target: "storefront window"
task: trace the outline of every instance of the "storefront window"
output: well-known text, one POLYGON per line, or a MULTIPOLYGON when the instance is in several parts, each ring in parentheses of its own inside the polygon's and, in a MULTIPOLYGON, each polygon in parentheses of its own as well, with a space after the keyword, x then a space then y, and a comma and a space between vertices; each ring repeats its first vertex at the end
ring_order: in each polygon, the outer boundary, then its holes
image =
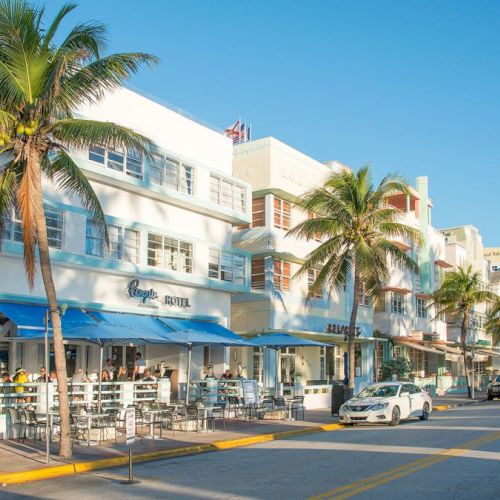
POLYGON ((296 348, 292 347, 286 347, 280 349, 280 366, 281 382, 284 384, 291 384, 294 382, 295 370, 295 366, 296 348))

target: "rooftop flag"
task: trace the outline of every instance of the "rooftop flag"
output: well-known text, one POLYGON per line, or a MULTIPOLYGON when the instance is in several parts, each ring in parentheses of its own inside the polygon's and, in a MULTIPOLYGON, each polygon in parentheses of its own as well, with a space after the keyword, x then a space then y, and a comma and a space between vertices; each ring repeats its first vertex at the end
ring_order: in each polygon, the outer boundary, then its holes
POLYGON ((224 135, 230 138, 232 138, 233 144, 238 144, 246 142, 250 140, 250 126, 238 119, 236 122, 224 130, 224 135))

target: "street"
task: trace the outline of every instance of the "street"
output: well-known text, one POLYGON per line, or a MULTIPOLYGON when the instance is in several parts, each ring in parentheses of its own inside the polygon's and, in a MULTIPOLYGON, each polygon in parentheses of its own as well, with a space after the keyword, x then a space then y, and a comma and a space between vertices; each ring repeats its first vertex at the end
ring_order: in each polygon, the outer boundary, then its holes
POLYGON ((4 488, 0 494, 1 498, 24 499, 30 498, 67 499, 77 495, 78 500, 100 498, 113 499, 138 498, 216 498, 261 499, 348 498, 434 499, 498 498, 500 491, 500 400, 433 413, 429 421, 408 420, 397 427, 379 426, 356 427, 334 432, 326 432, 237 449, 145 463, 134 467, 135 477, 143 482, 133 485, 120 485, 119 480, 126 478, 127 468, 114 469, 4 488))

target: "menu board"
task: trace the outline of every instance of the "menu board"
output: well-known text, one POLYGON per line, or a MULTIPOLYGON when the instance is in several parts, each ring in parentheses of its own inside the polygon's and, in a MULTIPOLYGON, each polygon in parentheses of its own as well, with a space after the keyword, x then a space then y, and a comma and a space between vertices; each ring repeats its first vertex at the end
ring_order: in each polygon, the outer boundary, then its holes
POLYGON ((259 391, 258 386, 256 380, 242 380, 243 392, 243 396, 244 404, 259 404, 260 402, 259 391))

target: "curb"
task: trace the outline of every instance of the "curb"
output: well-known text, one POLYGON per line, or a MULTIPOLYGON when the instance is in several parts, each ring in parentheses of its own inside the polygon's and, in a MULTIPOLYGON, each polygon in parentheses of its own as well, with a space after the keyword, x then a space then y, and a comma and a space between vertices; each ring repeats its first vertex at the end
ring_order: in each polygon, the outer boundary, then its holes
MULTIPOLYGON (((220 451, 292 437, 323 432, 337 431, 345 427, 341 424, 333 423, 318 426, 273 433, 222 441, 215 441, 211 443, 195 445, 138 454, 133 457, 133 463, 137 463, 197 454, 215 451, 220 451)), ((128 464, 128 455, 123 456, 61 465, 20 472, 5 474, 0 474, 0 484, 4 486, 54 478, 120 466, 128 464)))
POLYGON ((487 400, 475 400, 473 401, 469 401, 461 403, 452 404, 444 405, 439 405, 433 406, 433 411, 444 411, 450 409, 476 404, 486 401, 487 400))

